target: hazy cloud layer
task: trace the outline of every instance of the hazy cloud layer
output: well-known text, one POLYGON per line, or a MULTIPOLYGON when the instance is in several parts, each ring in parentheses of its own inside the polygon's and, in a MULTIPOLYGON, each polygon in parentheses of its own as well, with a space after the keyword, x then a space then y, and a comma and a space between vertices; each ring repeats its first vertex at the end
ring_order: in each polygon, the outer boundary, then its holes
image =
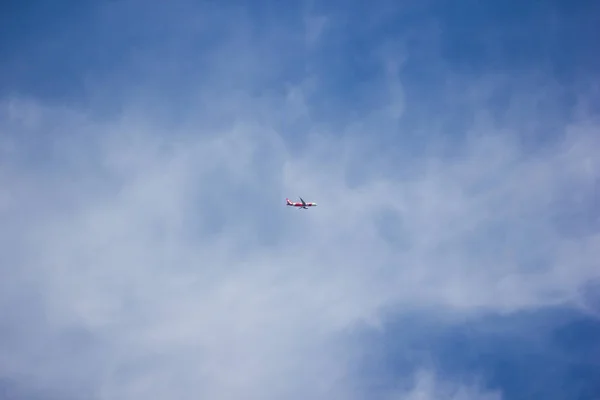
MULTIPOLYGON (((173 64, 152 52, 123 66, 123 71, 143 72, 130 87, 117 77, 102 78, 109 88, 88 91, 87 106, 75 106, 18 95, 5 96, 0 107, 0 218, 1 267, 0 300, 0 377, 26 398, 41 390, 43 397, 111 399, 373 398, 359 366, 371 347, 354 335, 384 328, 390 314, 419 313, 451 323, 492 313, 508 313, 554 306, 573 306, 595 315, 599 312, 588 285, 599 277, 600 246, 598 196, 600 136, 598 120, 590 105, 598 95, 592 86, 578 94, 574 108, 560 107, 565 89, 542 73, 491 74, 473 78, 448 72, 448 80, 428 106, 403 74, 412 53, 398 54, 383 46, 369 55, 380 72, 347 96, 363 98, 362 108, 325 95, 326 67, 312 51, 333 41, 340 19, 307 14, 299 28, 275 22, 260 31, 243 12, 234 13, 240 23, 203 62, 203 73, 190 71, 183 60, 173 64), (320 205, 308 211, 286 208, 284 198, 300 196, 320 205), (308 48, 303 56, 280 52, 287 46, 308 48), (297 57, 305 59, 307 71, 289 71, 297 57), (106 101, 113 88, 118 112, 106 101), (189 71, 189 81, 175 79, 180 71, 189 71)), ((406 399, 499 399, 503 393, 472 376, 471 384, 453 380, 433 363, 423 363, 376 396, 406 399)), ((182 57, 190 52, 160 41, 161 46, 182 57)), ((189 15, 174 11, 168 22, 189 15)))

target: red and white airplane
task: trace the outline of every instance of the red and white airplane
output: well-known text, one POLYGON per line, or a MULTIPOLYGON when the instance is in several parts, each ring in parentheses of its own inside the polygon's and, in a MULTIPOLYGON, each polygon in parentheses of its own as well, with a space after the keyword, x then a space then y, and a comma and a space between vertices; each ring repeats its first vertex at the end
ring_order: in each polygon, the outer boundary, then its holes
POLYGON ((299 209, 308 209, 308 207, 312 207, 317 206, 317 203, 311 202, 308 203, 306 202, 300 197, 301 202, 291 202, 287 197, 286 200, 287 206, 299 207, 299 209))

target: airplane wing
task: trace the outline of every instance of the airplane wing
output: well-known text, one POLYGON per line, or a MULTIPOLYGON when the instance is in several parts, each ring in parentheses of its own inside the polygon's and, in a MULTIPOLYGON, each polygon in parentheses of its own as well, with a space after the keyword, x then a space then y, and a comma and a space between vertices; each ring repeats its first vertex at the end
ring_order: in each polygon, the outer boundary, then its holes
POLYGON ((299 197, 304 207, 305 205, 306 207, 306 204, 304 200, 300 197, 299 197))

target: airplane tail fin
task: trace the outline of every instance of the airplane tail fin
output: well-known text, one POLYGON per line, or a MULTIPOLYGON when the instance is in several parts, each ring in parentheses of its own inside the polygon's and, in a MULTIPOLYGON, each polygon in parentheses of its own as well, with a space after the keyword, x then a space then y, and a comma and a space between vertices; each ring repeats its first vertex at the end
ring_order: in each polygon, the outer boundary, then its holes
POLYGON ((286 204, 288 205, 292 205, 292 203, 287 197, 286 199, 286 204))

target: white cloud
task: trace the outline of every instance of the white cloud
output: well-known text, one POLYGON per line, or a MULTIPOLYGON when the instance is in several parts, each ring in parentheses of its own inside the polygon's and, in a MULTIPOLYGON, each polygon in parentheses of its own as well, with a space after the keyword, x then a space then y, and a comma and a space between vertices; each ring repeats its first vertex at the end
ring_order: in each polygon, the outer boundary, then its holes
MULTIPOLYGON (((485 117, 471 124, 472 134, 444 131, 445 114, 419 128, 437 139, 443 135, 470 136, 456 157, 443 157, 435 151, 403 160, 374 143, 377 132, 395 133, 395 123, 365 115, 330 120, 332 126, 347 126, 346 131, 312 130, 303 141, 304 151, 291 151, 283 126, 288 115, 310 120, 310 101, 299 84, 287 96, 269 92, 256 99, 247 94, 258 85, 252 78, 260 66, 262 81, 278 66, 264 63, 243 40, 222 48, 211 78, 176 124, 129 105, 121 116, 98 122, 92 115, 42 104, 11 101, 2 109, 0 225, 2 275, 0 306, 5 312, 0 328, 8 339, 0 343, 0 376, 60 391, 90 392, 99 399, 353 398, 360 378, 353 375, 353 364, 364 349, 351 347, 345 335, 362 322, 377 327, 387 309, 415 310, 433 307, 440 312, 512 311, 562 302, 579 302, 579 286, 598 275, 599 235, 595 229, 575 237, 562 234, 553 221, 571 194, 585 203, 599 177, 597 124, 589 117, 581 121, 559 121, 567 140, 532 155, 518 142, 526 127, 507 119, 501 132, 485 117), (320 205, 306 212, 286 208, 283 199, 299 195, 320 205), (53 152, 35 152, 35 139, 43 137, 53 152), (359 184, 347 180, 360 173, 359 184), (225 83, 226 72, 237 77, 225 83), (231 68, 217 73, 224 64, 231 68)), ((439 381, 424 374, 405 398, 438 398, 439 381)), ((410 100, 396 77, 389 105, 400 120, 410 100)), ((446 398, 472 398, 464 385, 457 385, 446 398)), ((477 116, 487 115, 488 109, 471 102, 477 116)), ((469 103, 470 96, 452 92, 452 98, 469 103)))
MULTIPOLYGON (((139 123, 113 121, 99 125, 89 122, 79 134, 93 139, 72 141, 73 135, 55 136, 56 162, 46 167, 33 160, 9 162, 3 169, 3 237, 12 237, 3 248, 4 268, 3 306, 8 307, 19 299, 20 285, 32 285, 45 319, 18 322, 30 333, 3 349, 2 375, 31 374, 39 380, 66 382, 74 375, 93 380, 102 398, 189 397, 225 398, 299 396, 317 398, 343 395, 353 350, 343 348, 344 332, 362 320, 376 325, 382 308, 448 307, 470 312, 482 307, 494 310, 514 310, 573 300, 579 286, 597 274, 598 234, 572 239, 562 237, 549 222, 567 185, 585 196, 596 178, 598 143, 590 128, 572 128, 568 141, 541 155, 529 157, 521 152, 514 136, 494 136, 484 132, 470 143, 465 157, 455 161, 426 159, 413 165, 414 173, 404 182, 374 175, 363 185, 350 190, 345 181, 344 169, 354 164, 367 165, 372 160, 361 157, 361 144, 370 138, 317 137, 303 154, 292 158, 278 133, 250 122, 218 134, 198 135, 182 132, 164 132, 139 123), (54 347, 72 329, 85 331, 104 350, 76 356, 61 353, 46 362, 37 361, 50 349, 34 343, 49 340, 54 347), (308 212, 286 209, 281 199, 298 194, 321 204, 308 212), (398 242, 383 241, 379 229, 395 231, 398 242), (376 217, 384 210, 395 217, 393 227, 376 217), (539 264, 525 260, 527 255, 539 255, 539 264)), ((69 131, 75 125, 70 115, 37 105, 40 134, 50 119, 69 131)), ((13 123, 8 140, 19 156, 27 151, 13 123)), ((380 159, 377 167, 394 168, 394 160, 380 159)), ((10 319, 7 329, 18 329, 10 319)), ((23 303, 23 313, 33 312, 23 303)))
POLYGON ((405 400, 496 400, 503 399, 500 393, 496 391, 485 391, 471 384, 458 384, 454 382, 448 382, 438 378, 432 371, 420 370, 414 375, 412 384, 409 389, 393 396, 394 399, 405 400))

